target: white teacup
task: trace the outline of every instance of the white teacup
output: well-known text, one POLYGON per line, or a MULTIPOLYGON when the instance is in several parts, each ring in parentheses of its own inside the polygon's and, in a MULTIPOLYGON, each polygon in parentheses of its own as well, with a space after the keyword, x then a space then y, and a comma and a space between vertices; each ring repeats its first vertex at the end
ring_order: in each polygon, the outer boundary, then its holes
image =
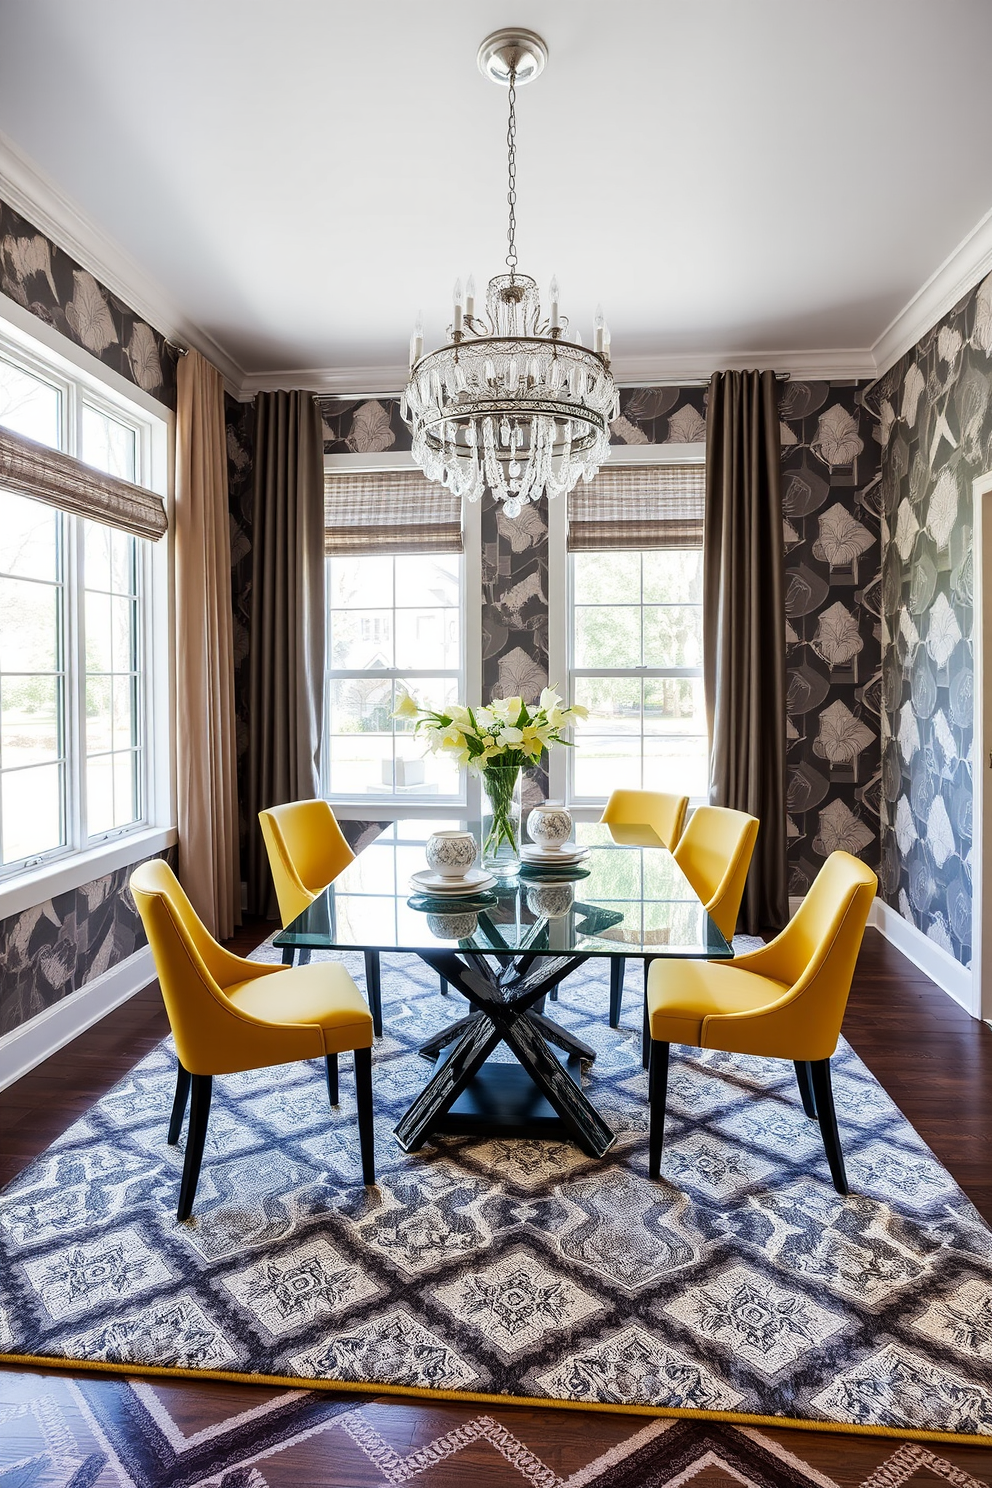
POLYGON ((430 868, 443 877, 454 879, 462 878, 474 864, 478 850, 474 836, 466 830, 442 830, 434 832, 429 838, 426 847, 426 859, 430 868))

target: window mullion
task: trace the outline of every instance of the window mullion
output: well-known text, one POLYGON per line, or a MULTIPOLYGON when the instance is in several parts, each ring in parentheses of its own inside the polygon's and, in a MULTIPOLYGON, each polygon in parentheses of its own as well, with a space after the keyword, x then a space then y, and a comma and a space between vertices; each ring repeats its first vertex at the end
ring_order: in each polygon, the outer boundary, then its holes
POLYGON ((67 842, 76 852, 86 846, 85 813, 85 631, 83 577, 83 551, 81 518, 64 514, 62 521, 65 548, 63 576, 63 621, 62 632, 66 743, 66 766, 67 842))

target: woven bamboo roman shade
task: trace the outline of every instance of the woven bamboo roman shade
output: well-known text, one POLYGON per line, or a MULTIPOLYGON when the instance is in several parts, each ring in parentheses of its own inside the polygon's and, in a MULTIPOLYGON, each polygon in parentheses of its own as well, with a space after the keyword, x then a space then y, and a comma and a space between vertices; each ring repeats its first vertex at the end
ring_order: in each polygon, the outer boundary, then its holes
POLYGON ((7 430, 0 429, 0 485, 68 512, 109 525, 141 538, 159 540, 167 530, 166 512, 161 497, 148 490, 116 477, 107 475, 72 457, 7 430))
POLYGON ((427 481, 418 470, 391 470, 361 473, 324 472, 325 551, 331 556, 463 552, 460 499, 443 486, 427 481))
POLYGON ((600 551, 618 549, 701 548, 703 544, 705 469, 703 464, 647 466, 604 466, 589 484, 581 483, 568 495, 568 548, 573 551, 600 551))

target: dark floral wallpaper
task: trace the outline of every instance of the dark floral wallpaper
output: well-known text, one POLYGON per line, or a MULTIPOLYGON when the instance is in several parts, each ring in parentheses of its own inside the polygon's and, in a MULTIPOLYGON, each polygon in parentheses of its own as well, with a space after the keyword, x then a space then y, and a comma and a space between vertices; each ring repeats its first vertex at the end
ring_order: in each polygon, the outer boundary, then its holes
POLYGON ((787 741, 790 894, 803 896, 829 852, 843 848, 877 868, 879 853, 881 666, 880 609, 881 536, 880 532, 877 421, 863 405, 857 383, 784 382, 781 395, 782 485, 786 567, 787 741))
POLYGON ((972 645, 974 589, 972 480, 992 466, 992 278, 990 274, 874 385, 867 399, 879 417, 882 441, 881 507, 885 559, 882 585, 883 635, 882 759, 882 889, 887 903, 965 966, 971 961, 974 671, 972 645))
MULTIPOLYGON (((104 973, 146 944, 143 928, 126 885, 135 865, 130 865, 0 922, 0 1038, 104 973)), ((161 854, 175 867, 176 848, 161 854)))
POLYGON ((0 200, 0 290, 49 325, 139 387, 172 409, 176 406, 175 356, 162 336, 65 253, 5 203, 0 200))

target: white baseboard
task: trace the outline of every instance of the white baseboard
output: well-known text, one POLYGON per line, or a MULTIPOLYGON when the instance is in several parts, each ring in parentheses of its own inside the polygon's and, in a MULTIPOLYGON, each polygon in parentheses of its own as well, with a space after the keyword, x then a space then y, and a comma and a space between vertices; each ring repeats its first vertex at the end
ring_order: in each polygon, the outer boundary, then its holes
POLYGON ((155 979, 155 970, 150 948, 146 946, 17 1028, 0 1038, 0 1090, 7 1087, 103 1018, 155 979))
POLYGON ((967 1011, 974 1016, 979 1016, 975 1010, 974 981, 971 969, 963 965, 890 906, 879 899, 875 899, 876 926, 892 944, 967 1011))
MULTIPOLYGON (((917 967, 967 1011, 977 1017, 972 970, 964 966, 880 898, 875 897, 867 924, 874 927, 917 967)), ((791 896, 789 902, 790 918, 802 902, 802 897, 791 896)))

